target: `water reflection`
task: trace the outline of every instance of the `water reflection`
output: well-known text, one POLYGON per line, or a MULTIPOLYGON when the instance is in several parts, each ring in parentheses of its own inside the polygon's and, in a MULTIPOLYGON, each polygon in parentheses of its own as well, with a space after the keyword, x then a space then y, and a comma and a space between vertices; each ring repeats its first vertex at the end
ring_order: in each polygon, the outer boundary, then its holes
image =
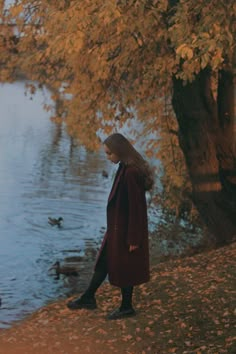
POLYGON ((48 91, 39 91, 32 101, 24 95, 24 83, 0 85, 0 118, 1 122, 0 141, 0 214, 1 229, 0 240, 1 244, 0 251, 0 296, 2 300, 2 306, 0 310, 0 327, 8 326, 15 320, 43 305, 46 301, 70 294, 84 287, 93 264, 96 250, 103 235, 105 222, 105 207, 112 180, 112 167, 105 159, 103 152, 97 154, 88 152, 82 147, 75 146, 62 126, 51 123, 49 119, 49 114, 44 111, 42 103, 47 103, 49 95, 48 91), (81 275, 71 283, 67 279, 57 281, 48 274, 48 268, 57 260, 62 261, 67 257, 82 256, 80 263, 81 275), (52 227, 47 222, 48 216, 57 217, 61 216, 65 219, 62 228, 52 227), (109 171, 109 178, 103 178, 102 170, 109 171))

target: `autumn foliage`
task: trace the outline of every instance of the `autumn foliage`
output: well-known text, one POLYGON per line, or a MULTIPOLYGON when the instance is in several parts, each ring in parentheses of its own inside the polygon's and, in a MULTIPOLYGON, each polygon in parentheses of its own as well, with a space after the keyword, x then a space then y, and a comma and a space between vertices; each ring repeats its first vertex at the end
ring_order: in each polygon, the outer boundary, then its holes
MULTIPOLYGON (((162 160, 165 172, 163 182, 172 197, 176 194, 176 198, 169 200, 169 207, 176 207, 176 199, 183 199, 182 187, 188 180, 192 183, 184 190, 188 196, 192 195, 192 200, 204 217, 203 204, 212 204, 209 213, 215 216, 211 224, 212 216, 205 221, 214 234, 219 228, 215 223, 222 213, 216 210, 213 192, 220 192, 226 185, 235 186, 234 90, 236 4, 234 0, 223 1, 168 0, 112 0, 104 1, 84 0, 38 1, 19 0, 7 11, 3 11, 2 20, 4 24, 1 36, 1 76, 2 80, 19 71, 25 73, 32 81, 51 87, 56 105, 55 122, 65 121, 70 134, 91 149, 97 149, 100 145, 97 133, 101 129, 106 135, 126 124, 132 124, 133 118, 137 116, 144 126, 140 134, 148 137, 154 133, 146 147, 146 153, 162 160), (10 33, 7 25, 16 23, 18 42, 12 43, 13 28, 10 33)), ((228 240, 235 234, 235 225, 232 225, 232 215, 220 216, 225 220, 228 240)), ((221 231, 217 237, 223 239, 221 231)))

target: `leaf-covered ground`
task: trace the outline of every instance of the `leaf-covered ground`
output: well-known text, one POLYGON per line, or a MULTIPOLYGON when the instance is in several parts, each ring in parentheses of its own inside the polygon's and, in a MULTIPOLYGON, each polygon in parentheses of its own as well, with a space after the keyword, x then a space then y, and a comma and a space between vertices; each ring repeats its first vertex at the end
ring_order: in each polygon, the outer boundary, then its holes
POLYGON ((119 291, 108 284, 104 284, 97 293, 98 309, 93 311, 85 310, 71 311, 67 309, 65 300, 48 305, 23 321, 16 324, 11 328, 2 330, 0 334, 0 354, 83 354, 87 353, 98 354, 114 353, 141 354, 193 353, 200 354, 236 353, 236 243, 226 247, 185 258, 170 261, 153 266, 151 282, 136 288, 134 302, 137 313, 136 317, 115 321, 106 321, 106 315, 119 304, 119 291))

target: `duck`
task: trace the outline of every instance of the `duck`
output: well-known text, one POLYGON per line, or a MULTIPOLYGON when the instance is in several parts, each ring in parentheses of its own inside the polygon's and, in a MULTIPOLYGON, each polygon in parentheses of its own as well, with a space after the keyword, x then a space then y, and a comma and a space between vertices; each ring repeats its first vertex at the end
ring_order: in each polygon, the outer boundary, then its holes
POLYGON ((65 265, 61 266, 59 261, 57 261, 48 269, 50 270, 55 269, 56 275, 56 279, 59 279, 61 274, 67 276, 77 276, 79 275, 78 270, 76 267, 72 266, 67 266, 65 265))
POLYGON ((107 171, 103 170, 102 172, 102 176, 106 178, 108 178, 109 175, 108 175, 107 171))
POLYGON ((52 226, 58 226, 60 228, 62 225, 63 218, 62 217, 56 218, 54 218, 48 217, 48 223, 52 226))

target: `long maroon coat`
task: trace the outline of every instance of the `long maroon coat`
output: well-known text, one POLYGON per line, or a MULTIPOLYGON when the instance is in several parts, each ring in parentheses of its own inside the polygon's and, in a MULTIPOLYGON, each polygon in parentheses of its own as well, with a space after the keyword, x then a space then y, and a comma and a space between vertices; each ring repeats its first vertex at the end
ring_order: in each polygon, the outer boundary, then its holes
POLYGON ((107 245, 107 255, 108 277, 111 284, 120 287, 132 286, 147 282, 150 276, 149 271, 149 254, 148 237, 147 210, 143 178, 135 167, 120 164, 108 199, 107 210, 107 230, 104 237, 97 260, 98 261, 102 250, 105 244, 107 245), (139 248, 129 253, 129 245, 138 245, 139 248))

